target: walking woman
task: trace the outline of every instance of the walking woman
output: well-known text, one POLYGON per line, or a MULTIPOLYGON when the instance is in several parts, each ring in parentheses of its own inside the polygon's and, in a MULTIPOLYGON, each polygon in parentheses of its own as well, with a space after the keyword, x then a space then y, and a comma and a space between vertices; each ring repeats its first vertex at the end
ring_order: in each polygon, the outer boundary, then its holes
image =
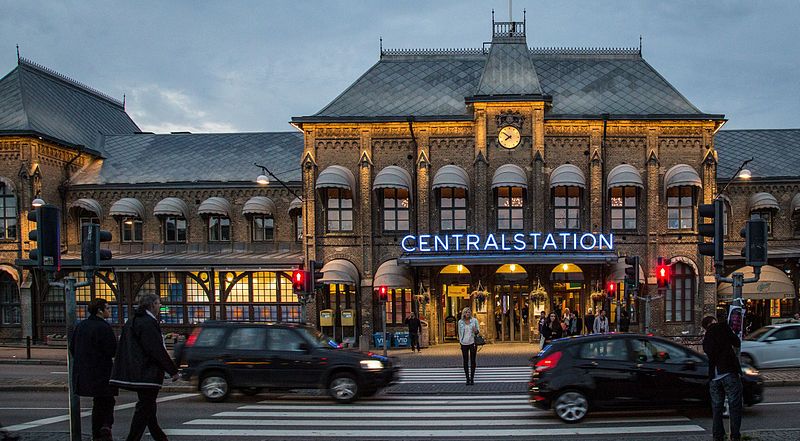
POLYGON ((475 337, 480 331, 479 324, 476 318, 472 317, 471 308, 465 307, 462 311, 462 317, 458 323, 458 335, 462 353, 463 365, 466 378, 466 385, 473 385, 476 366, 476 362, 477 346, 475 342, 475 337))
POLYGON ((549 344, 552 340, 564 337, 564 332, 561 322, 556 314, 551 312, 548 319, 546 326, 542 330, 542 334, 545 340, 545 345, 549 344))

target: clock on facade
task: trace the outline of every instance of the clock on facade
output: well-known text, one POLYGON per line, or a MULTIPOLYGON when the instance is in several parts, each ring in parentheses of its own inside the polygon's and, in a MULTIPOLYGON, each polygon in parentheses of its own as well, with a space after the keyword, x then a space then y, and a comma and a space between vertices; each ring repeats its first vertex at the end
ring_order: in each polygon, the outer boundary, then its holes
POLYGON ((505 126, 498 132, 498 140, 501 146, 508 149, 512 149, 518 146, 521 140, 521 136, 519 131, 516 127, 512 126, 505 126))

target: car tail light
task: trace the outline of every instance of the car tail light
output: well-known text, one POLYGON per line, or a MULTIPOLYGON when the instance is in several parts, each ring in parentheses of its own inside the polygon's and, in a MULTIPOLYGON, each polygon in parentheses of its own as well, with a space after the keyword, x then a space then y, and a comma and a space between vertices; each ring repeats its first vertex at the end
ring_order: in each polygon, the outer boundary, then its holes
POLYGON ((185 343, 185 347, 191 347, 195 344, 198 337, 201 331, 201 328, 195 328, 192 333, 187 339, 185 343))
POLYGON ((563 352, 557 351, 541 359, 536 362, 534 368, 536 372, 542 372, 552 368, 556 367, 562 355, 563 352))

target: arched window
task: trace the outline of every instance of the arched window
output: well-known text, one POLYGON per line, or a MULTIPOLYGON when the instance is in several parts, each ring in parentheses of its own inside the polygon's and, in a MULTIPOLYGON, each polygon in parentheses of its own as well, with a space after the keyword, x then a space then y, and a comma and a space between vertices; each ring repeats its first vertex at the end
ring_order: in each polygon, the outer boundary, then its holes
POLYGON ((665 301, 665 320, 668 322, 689 322, 693 321, 693 313, 695 293, 695 274, 692 267, 682 262, 678 262, 672 265, 672 271, 670 284, 665 301))
POLYGON ((3 180, 0 180, 0 240, 13 240, 18 237, 17 200, 13 188, 3 180))
POLYGON ((14 278, 4 270, 0 269, 0 324, 5 325, 19 325, 21 322, 21 306, 18 286, 14 278))

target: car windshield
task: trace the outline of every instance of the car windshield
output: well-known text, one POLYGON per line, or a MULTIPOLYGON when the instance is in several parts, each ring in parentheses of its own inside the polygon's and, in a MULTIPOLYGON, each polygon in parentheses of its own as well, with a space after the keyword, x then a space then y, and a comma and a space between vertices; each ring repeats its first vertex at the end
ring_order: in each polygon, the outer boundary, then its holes
POLYGON ((754 341, 759 339, 760 338, 765 334, 773 328, 765 327, 764 327, 757 330, 746 336, 745 340, 754 341))
POLYGON ((339 345, 334 341, 330 338, 321 332, 316 330, 305 328, 301 328, 301 332, 303 332, 309 340, 315 347, 326 348, 331 348, 338 349, 339 345))

